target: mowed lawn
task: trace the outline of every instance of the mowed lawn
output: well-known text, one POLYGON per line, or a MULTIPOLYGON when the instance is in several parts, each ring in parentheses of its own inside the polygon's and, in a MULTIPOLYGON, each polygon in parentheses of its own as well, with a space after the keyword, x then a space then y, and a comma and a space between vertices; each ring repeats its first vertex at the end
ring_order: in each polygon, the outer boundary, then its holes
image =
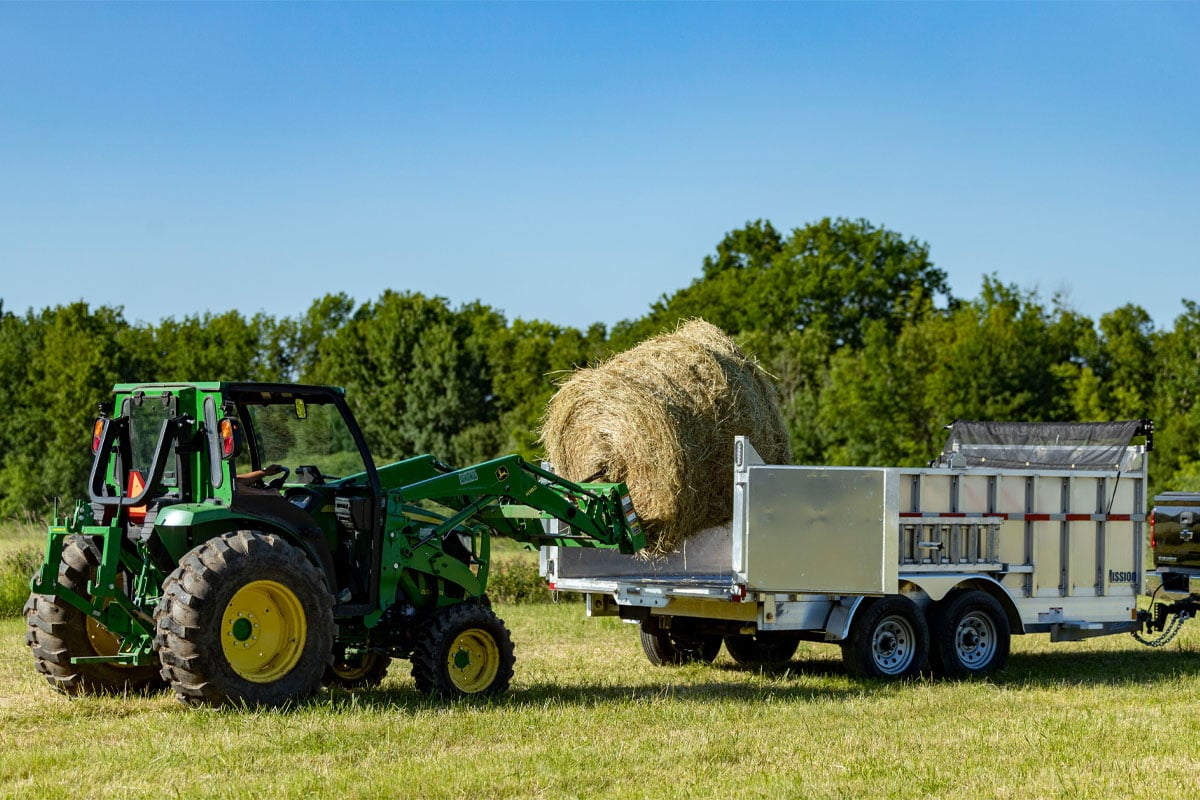
POLYGON ((1200 624, 1192 622, 1170 647, 1152 651, 1124 636, 1054 646, 1043 636, 1017 637, 1009 670, 991 682, 886 684, 848 678, 834 646, 804 645, 788 671, 768 675, 736 667, 724 652, 713 667, 655 668, 643 658, 635 626, 584 617, 580 603, 500 607, 517 643, 517 675, 510 693, 492 702, 433 703, 415 694, 406 662, 397 662, 380 690, 358 693, 332 691, 284 711, 190 710, 166 695, 70 699, 55 695, 33 670, 20 619, 0 621, 0 792, 5 797, 325 797, 329 798, 678 797, 724 798, 859 797, 1200 797, 1200 624))

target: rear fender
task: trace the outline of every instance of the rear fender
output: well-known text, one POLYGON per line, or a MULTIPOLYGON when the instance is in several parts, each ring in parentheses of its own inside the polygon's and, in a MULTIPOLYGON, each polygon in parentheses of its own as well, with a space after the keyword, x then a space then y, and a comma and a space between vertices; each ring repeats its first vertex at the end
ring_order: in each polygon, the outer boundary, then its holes
POLYGON ((165 507, 156 521, 154 533, 176 565, 187 552, 199 544, 224 534, 240 530, 253 530, 277 535, 304 551, 312 563, 320 568, 332 594, 337 592, 336 572, 329 546, 322 533, 300 531, 269 517, 249 514, 213 504, 188 504, 165 507))

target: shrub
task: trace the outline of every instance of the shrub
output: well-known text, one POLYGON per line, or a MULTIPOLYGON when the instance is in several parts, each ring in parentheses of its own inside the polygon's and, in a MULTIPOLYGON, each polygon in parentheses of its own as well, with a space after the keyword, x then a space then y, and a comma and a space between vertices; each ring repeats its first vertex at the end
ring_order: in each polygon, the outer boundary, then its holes
POLYGON ((525 559, 505 559, 493 562, 489 575, 487 591, 489 597, 492 601, 504 603, 531 603, 548 602, 558 599, 571 599, 578 595, 571 593, 557 593, 551 592, 544 578, 539 575, 537 564, 525 559))
POLYGON ((0 559, 0 617, 10 617, 19 615, 30 593, 29 582, 34 572, 40 567, 43 557, 41 551, 35 547, 28 547, 8 554, 0 559))

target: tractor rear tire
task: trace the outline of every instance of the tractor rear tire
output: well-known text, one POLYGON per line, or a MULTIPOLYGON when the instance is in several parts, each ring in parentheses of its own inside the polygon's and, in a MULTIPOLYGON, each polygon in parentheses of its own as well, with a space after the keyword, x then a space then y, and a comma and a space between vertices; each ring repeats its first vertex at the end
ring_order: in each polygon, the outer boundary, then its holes
POLYGON ((726 649, 735 662, 739 665, 772 668, 782 667, 791 661, 799 645, 800 639, 794 634, 779 632, 763 632, 758 634, 725 636, 724 641, 726 649))
POLYGON ((924 615, 913 601, 902 595, 865 599, 855 614, 848 637, 842 644, 843 660, 852 673, 865 678, 896 679, 917 677, 928 663, 930 644, 929 629, 924 615))
POLYGON ((306 698, 320 688, 325 669, 331 664, 334 633, 333 599, 320 572, 301 550, 273 534, 238 530, 209 540, 190 550, 164 582, 162 597, 156 611, 156 645, 163 665, 162 673, 181 702, 194 706, 222 706, 227 705, 278 706, 306 698))
POLYGON ((509 631, 490 608, 470 602, 463 602, 439 609, 418 633, 418 642, 412 654, 412 674, 418 691, 438 698, 449 699, 464 696, 491 696, 500 694, 507 690, 513 676, 515 654, 509 631))
MULTIPOLYGON (((83 695, 143 691, 161 687, 158 665, 139 666, 100 662, 72 663, 71 658, 114 655, 118 652, 120 641, 99 623, 55 595, 32 594, 25 605, 26 643, 32 651, 36 668, 54 689, 67 695, 83 695)), ((100 562, 100 551, 93 539, 71 535, 64 543, 59 572, 60 584, 86 597, 88 581, 94 578, 100 562)))
POLYGON ((677 636, 669 630, 660 627, 651 619, 640 624, 640 637, 643 650, 650 663, 656 666, 677 666, 690 663, 712 663, 720 652, 722 641, 721 636, 700 634, 685 636, 677 636))
POLYGON ((371 688, 380 685, 386 676, 391 660, 387 654, 377 651, 372 651, 363 655, 349 658, 343 653, 335 653, 332 662, 325 670, 323 682, 326 686, 337 686, 348 689, 371 688))

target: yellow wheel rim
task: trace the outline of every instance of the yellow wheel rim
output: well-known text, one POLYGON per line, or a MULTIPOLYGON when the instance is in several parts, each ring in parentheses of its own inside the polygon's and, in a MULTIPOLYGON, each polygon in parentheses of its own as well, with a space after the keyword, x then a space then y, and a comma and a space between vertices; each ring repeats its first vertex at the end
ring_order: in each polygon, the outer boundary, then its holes
MULTIPOLYGON (((86 615, 85 620, 85 627, 89 642, 94 653, 99 656, 115 656, 120 652, 121 640, 107 628, 91 615, 86 615)), ((118 574, 116 580, 118 587, 124 589, 124 576, 118 574)), ((134 666, 129 664, 119 663, 112 663, 113 667, 124 668, 134 666)), ((106 609, 111 601, 105 600, 101 607, 106 609)))
POLYGON ((367 676, 376 665, 380 656, 376 653, 370 653, 356 663, 348 662, 341 659, 335 659, 331 667, 333 673, 344 681, 355 681, 367 676))
MULTIPOLYGON (((118 654, 120 647, 120 640, 105 627, 91 616, 86 616, 86 630, 93 652, 99 656, 114 656, 118 654)), ((116 666, 126 666, 121 663, 116 666)))
POLYGON ((282 678, 297 664, 303 651, 307 632, 306 617, 300 601, 290 589, 275 581, 263 580, 249 583, 237 591, 226 606, 221 623, 221 644, 225 657, 236 674, 253 683, 268 683, 282 678))
POLYGON ((468 629, 459 634, 451 645, 447 659, 447 670, 451 681, 458 690, 466 694, 482 692, 489 688, 498 674, 500 663, 499 648, 491 634, 481 629, 468 629))

